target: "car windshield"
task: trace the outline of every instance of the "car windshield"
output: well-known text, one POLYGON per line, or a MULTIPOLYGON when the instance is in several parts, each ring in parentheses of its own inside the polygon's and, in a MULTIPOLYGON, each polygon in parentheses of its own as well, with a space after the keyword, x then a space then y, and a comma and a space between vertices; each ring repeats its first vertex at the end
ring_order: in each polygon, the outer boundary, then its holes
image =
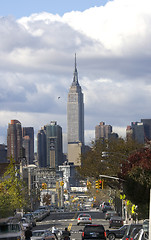
POLYGON ((91 216, 87 214, 82 214, 78 216, 81 217, 86 217, 90 218, 91 216))
POLYGON ((20 230, 20 225, 18 224, 3 224, 5 225, 0 225, 0 233, 4 233, 19 232, 20 230))
POLYGON ((40 236, 44 236, 45 234, 45 232, 43 231, 37 231, 39 232, 34 232, 33 231, 32 236, 36 236, 36 237, 40 236))
POLYGON ((86 226, 84 231, 89 232, 100 232, 104 231, 104 230, 103 226, 95 226, 91 225, 93 226, 86 226))

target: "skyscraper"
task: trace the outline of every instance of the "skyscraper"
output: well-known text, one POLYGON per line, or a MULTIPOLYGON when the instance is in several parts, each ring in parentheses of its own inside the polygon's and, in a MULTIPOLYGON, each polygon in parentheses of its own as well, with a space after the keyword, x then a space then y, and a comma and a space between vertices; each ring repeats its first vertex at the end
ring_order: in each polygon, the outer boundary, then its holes
POLYGON ((95 139, 96 141, 100 139, 101 138, 107 139, 111 136, 112 130, 112 126, 110 125, 105 125, 105 122, 100 122, 100 124, 95 127, 95 139))
POLYGON ((57 125, 57 122, 55 121, 51 121, 49 125, 46 125, 46 145, 47 153, 46 151, 47 159, 47 166, 51 168, 56 168, 63 163, 63 157, 62 140, 62 130, 61 126, 57 125))
POLYGON ((11 157, 17 162, 15 163, 19 163, 22 158, 22 130, 21 123, 17 120, 11 120, 11 123, 8 124, 7 135, 7 156, 9 160, 11 157))
POLYGON ((79 158, 79 153, 80 155, 84 146, 84 110, 83 95, 81 87, 79 84, 78 79, 78 74, 76 60, 76 53, 75 55, 75 66, 74 70, 73 79, 68 95, 67 108, 67 131, 68 137, 67 135, 68 141, 68 161, 70 162, 74 162, 75 165, 80 165, 79 158))
POLYGON ((55 121, 51 121, 50 124, 46 125, 39 131, 38 130, 37 139, 37 156, 40 168, 41 167, 45 167, 56 168, 63 163, 63 158, 62 139, 62 130, 61 126, 57 125, 57 122, 55 121))
POLYGON ((23 127, 22 130, 22 134, 24 141, 25 153, 27 157, 28 154, 28 164, 32 164, 34 159, 34 128, 32 127, 23 127), (27 142, 29 142, 29 150, 27 146, 28 145, 27 142), (25 136, 29 136, 25 138, 24 138, 25 136), (27 151, 28 153, 25 152, 27 151), (28 137, 28 141, 27 139, 28 137), (25 143, 26 141, 26 145, 25 143))

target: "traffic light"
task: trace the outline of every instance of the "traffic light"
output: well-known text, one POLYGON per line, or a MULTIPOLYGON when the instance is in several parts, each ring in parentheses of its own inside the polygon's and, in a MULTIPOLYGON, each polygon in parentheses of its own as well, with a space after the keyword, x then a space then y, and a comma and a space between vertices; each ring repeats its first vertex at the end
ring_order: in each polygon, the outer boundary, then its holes
POLYGON ((64 186, 64 182, 62 180, 60 183, 60 186, 64 186))
POLYGON ((103 189, 103 182, 100 178, 99 180, 95 181, 95 188, 98 189, 103 189))
POLYGON ((46 183, 42 183, 42 189, 47 189, 47 184, 46 183))
POLYGON ((95 188, 98 189, 99 189, 99 181, 97 181, 99 180, 95 181, 95 188))
POLYGON ((98 181, 99 185, 99 189, 102 189, 102 180, 100 178, 98 181))

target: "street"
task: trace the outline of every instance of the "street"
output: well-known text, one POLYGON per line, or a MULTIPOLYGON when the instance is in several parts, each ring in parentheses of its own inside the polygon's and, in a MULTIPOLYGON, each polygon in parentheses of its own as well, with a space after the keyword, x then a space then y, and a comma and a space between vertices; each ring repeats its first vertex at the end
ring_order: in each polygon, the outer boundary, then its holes
MULTIPOLYGON (((38 229, 51 229, 53 225, 54 226, 60 231, 64 230, 66 228, 64 227, 68 227, 70 229, 71 235, 71 239, 74 240, 81 240, 81 236, 84 225, 77 225, 77 217, 79 213, 80 212, 63 212, 59 213, 55 212, 52 212, 46 219, 40 222, 37 222, 37 226, 33 228, 33 230, 38 229)), ((94 209, 93 211, 86 212, 89 213, 91 215, 93 224, 103 224, 106 230, 107 228, 108 230, 108 220, 107 222, 104 218, 104 213, 94 209)))

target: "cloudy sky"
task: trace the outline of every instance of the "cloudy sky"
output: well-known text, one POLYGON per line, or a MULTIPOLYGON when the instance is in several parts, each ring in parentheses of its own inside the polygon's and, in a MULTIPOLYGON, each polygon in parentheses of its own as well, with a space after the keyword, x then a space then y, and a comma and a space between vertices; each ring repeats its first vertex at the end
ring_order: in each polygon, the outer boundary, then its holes
POLYGON ((140 121, 141 118, 151 118, 151 34, 151 0, 82 0, 77 1, 65 0, 21 0, 0 0, 0 6, 0 121, 0 143, 6 143, 7 127, 11 119, 16 119, 20 121, 23 127, 33 126, 35 131, 35 136, 40 128, 52 120, 56 120, 58 124, 62 127, 64 135, 66 135, 67 123, 66 111, 67 103, 67 95, 73 78, 74 64, 74 54, 77 53, 77 65, 79 77, 79 82, 82 88, 84 94, 85 112, 85 139, 88 144, 94 137, 94 130, 101 120, 113 126, 113 131, 118 133, 120 136, 125 137, 125 128, 133 121, 140 121))

